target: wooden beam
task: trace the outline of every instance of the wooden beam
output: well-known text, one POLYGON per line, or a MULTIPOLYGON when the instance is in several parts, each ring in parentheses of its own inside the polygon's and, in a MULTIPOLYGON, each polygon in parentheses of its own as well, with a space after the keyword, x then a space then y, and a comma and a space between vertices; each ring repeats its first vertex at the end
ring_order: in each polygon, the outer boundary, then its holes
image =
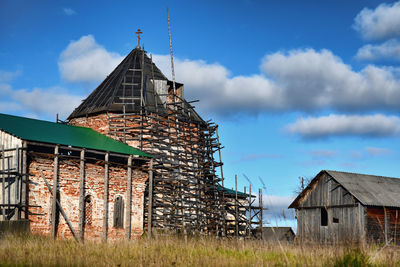
MULTIPOLYGON (((6 183, 5 176, 7 175, 3 174, 2 175, 2 204, 4 204, 6 203, 5 190, 5 181, 6 183)), ((2 146, 2 162, 1 160, 2 167, 1 171, 5 171, 5 152, 3 144, 2 146)), ((3 208, 2 206, 3 221, 7 220, 6 219, 6 210, 5 205, 3 208)))
POLYGON ((79 198, 79 216, 78 221, 79 219, 79 237, 81 241, 84 241, 84 233, 85 213, 85 151, 83 148, 80 152, 80 177, 79 198))
MULTIPOLYGON (((14 193, 14 203, 16 203, 20 204, 20 192, 21 186, 20 188, 22 178, 20 175, 21 171, 20 156, 19 150, 19 146, 17 144, 15 152, 15 161, 16 171, 14 187, 15 188, 14 193)), ((16 210, 15 215, 17 220, 20 220, 21 218, 21 208, 19 204, 15 209, 16 210)))
POLYGON ((127 172, 128 170, 127 185, 127 196, 128 194, 126 213, 126 222, 127 220, 126 227, 126 238, 129 240, 131 237, 131 212, 132 192, 132 156, 129 156, 128 161, 128 165, 127 172))
POLYGON ((237 238, 239 236, 239 232, 238 217, 239 216, 238 209, 238 202, 237 185, 237 175, 235 175, 235 234, 237 238))
POLYGON ((109 153, 107 152, 105 156, 104 178, 104 203, 103 222, 103 241, 107 241, 108 237, 108 221, 109 205, 108 201, 109 189, 109 153))
POLYGON ((251 216, 252 209, 251 205, 252 203, 251 186, 251 184, 249 184, 249 193, 248 210, 249 214, 248 221, 248 226, 249 230, 248 235, 251 236, 252 232, 251 233, 252 227, 251 220, 252 214, 251 216))
POLYGON ((28 164, 27 159, 27 142, 23 141, 22 149, 20 150, 21 152, 21 200, 20 202, 22 211, 24 214, 23 218, 28 220, 28 213, 29 215, 28 208, 28 194, 29 186, 28 188, 29 182, 29 175, 27 175, 29 172, 27 164, 28 164))
POLYGON ((55 239, 57 234, 57 221, 56 223, 58 209, 57 207, 58 187, 58 168, 59 150, 59 146, 57 145, 55 146, 54 155, 54 167, 53 188, 52 198, 51 213, 51 217, 52 215, 51 222, 52 222, 51 229, 52 238, 55 239))
POLYGON ((385 243, 387 246, 389 242, 388 239, 388 235, 389 227, 387 209, 384 207, 383 206, 384 212, 384 231, 385 243))
MULTIPOLYGON (((58 200, 56 198, 56 202, 60 211, 71 231, 76 241, 79 241, 78 237, 72 226, 72 225, 66 214, 58 200)), ((43 179, 44 180, 47 187, 50 192, 51 195, 53 195, 52 189, 50 185, 44 175, 41 169, 40 172, 43 179)), ((54 188, 53 189, 54 191, 54 188)))
POLYGON ((148 175, 149 177, 149 183, 148 202, 148 238, 150 241, 152 234, 152 215, 153 197, 153 159, 151 159, 149 169, 148 175))
POLYGON ((262 193, 262 189, 259 189, 259 200, 260 216, 259 226, 260 228, 261 240, 264 240, 263 231, 263 204, 262 193))
POLYGON ((323 206, 324 205, 320 206, 316 206, 304 207, 299 207, 295 208, 296 210, 309 209, 315 209, 324 208, 328 209, 331 208, 335 208, 352 207, 356 207, 359 205, 357 204, 343 204, 339 205, 335 205, 323 206))

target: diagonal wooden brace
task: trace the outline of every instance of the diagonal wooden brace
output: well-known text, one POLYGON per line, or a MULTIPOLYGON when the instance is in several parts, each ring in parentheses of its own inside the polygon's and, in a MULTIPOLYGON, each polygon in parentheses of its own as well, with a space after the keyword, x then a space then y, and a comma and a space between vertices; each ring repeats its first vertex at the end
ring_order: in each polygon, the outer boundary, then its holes
MULTIPOLYGON (((68 225, 75 239, 79 242, 78 236, 77 235, 73 228, 71 223, 67 216, 57 198, 56 201, 57 205, 60 210, 61 213, 68 225)), ((50 185, 44 175, 41 169, 40 172, 43 179, 46 184, 46 185, 49 190, 51 195, 53 196, 52 189, 50 185)))

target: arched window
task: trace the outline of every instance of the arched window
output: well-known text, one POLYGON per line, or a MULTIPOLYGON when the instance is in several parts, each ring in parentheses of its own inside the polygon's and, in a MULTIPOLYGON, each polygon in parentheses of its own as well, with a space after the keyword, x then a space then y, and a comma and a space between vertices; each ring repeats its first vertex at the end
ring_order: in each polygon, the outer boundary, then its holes
POLYGON ((328 224, 328 216, 327 209, 325 208, 321 208, 321 226, 327 226, 328 224))
POLYGON ((92 223, 92 214, 93 206, 92 199, 91 195, 87 195, 85 198, 85 225, 91 225, 92 223))
POLYGON ((113 224, 115 228, 123 228, 124 207, 124 202, 122 196, 117 196, 114 201, 114 213, 113 224))

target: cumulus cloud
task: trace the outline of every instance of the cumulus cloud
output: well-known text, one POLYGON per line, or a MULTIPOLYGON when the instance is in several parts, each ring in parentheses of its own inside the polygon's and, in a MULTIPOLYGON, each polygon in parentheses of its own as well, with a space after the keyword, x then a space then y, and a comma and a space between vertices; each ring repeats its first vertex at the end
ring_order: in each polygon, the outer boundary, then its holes
POLYGON ((359 32, 364 39, 375 40, 388 39, 400 36, 400 2, 396 2, 392 4, 388 4, 384 3, 380 5, 374 9, 364 8, 356 17, 354 21, 353 28, 359 32))
POLYGON ((103 79, 122 61, 123 57, 117 53, 109 52, 103 47, 97 43, 92 35, 88 35, 86 36, 82 36, 79 40, 71 42, 61 54, 58 62, 59 70, 63 79, 69 82, 75 82, 79 83, 84 82, 97 82, 103 79))
POLYGON ((378 45, 374 45, 368 44, 360 48, 357 53, 356 58, 363 60, 375 61, 380 60, 395 60, 400 61, 400 42, 397 40, 393 39, 378 45))
POLYGON ((76 11, 71 8, 63 8, 63 12, 68 16, 76 15, 77 13, 76 11))
MULTIPOLYGON (((199 99, 200 103, 196 104, 202 109, 222 114, 230 114, 240 112, 256 113, 266 111, 290 111, 294 110, 309 112, 324 109, 331 109, 344 111, 396 110, 400 105, 397 100, 400 96, 400 81, 394 73, 395 69, 381 68, 370 65, 358 72, 354 71, 338 57, 328 50, 316 51, 312 49, 305 50, 293 50, 286 53, 280 52, 267 55, 262 60, 261 69, 264 73, 247 76, 238 76, 230 77, 229 72, 226 68, 218 64, 209 64, 203 61, 176 60, 176 66, 177 80, 185 83, 185 95, 190 99, 199 99)), ((155 61, 168 77, 169 72, 169 56, 158 56, 154 57, 155 61)))
POLYGON ((315 117, 300 118, 295 122, 286 127, 287 131, 294 134, 297 134, 306 139, 313 138, 323 138, 335 136, 354 136, 377 137, 382 137, 395 136, 400 134, 400 118, 395 116, 387 116, 380 114, 368 115, 363 116, 357 115, 334 115, 315 117))
POLYGON ((30 113, 38 115, 47 115, 54 116, 58 113, 60 116, 60 118, 66 118, 73 110, 73 109, 79 105, 83 97, 69 94, 65 89, 58 87, 45 88, 47 89, 35 88, 32 90, 14 90, 12 94, 12 98, 19 107, 19 110, 29 111, 30 113))
MULTIPOLYGON (((217 63, 209 63, 203 60, 175 59, 176 80, 185 84, 185 97, 190 100, 200 99, 196 106, 198 110, 221 115, 230 115, 244 112, 254 114, 266 111, 296 111, 311 112, 328 109, 342 112, 355 111, 379 111, 398 110, 400 106, 400 82, 395 68, 387 68, 370 65, 359 71, 355 71, 329 50, 304 49, 268 54, 262 60, 261 67, 261 73, 245 76, 232 76, 227 68, 217 63)), ((88 35, 70 43, 60 56, 59 67, 62 77, 68 82, 86 82, 101 81, 112 71, 123 58, 117 53, 110 52, 96 42, 92 35, 88 35)), ((170 60, 169 55, 153 55, 153 59, 166 76, 170 76, 170 60)))
POLYGON ((73 95, 63 88, 57 86, 43 89, 44 88, 34 88, 30 90, 24 89, 14 89, 10 84, 13 78, 14 78, 20 74, 19 72, 6 72, 0 70, 0 100, 0 112, 15 112, 27 114, 31 117, 49 116, 54 117, 56 113, 60 114, 61 118, 64 118, 72 112, 74 108, 80 104, 82 96, 73 95))
MULTIPOLYGON (((262 198, 263 198, 263 206, 269 210, 264 211, 264 214, 268 222, 272 224, 276 221, 285 220, 293 220, 294 218, 294 214, 293 210, 289 210, 288 207, 292 202, 295 198, 294 196, 278 196, 274 195, 264 194, 262 198)), ((255 202, 256 203, 258 203, 258 195, 255 202)))

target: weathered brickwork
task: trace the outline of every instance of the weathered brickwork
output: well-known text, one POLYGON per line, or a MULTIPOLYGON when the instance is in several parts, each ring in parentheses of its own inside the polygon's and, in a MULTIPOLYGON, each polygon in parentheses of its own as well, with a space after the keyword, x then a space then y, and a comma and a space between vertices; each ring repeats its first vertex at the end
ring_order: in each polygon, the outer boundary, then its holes
MULTIPOLYGON (((29 183, 29 202, 30 206, 29 211, 31 215, 29 217, 32 233, 46 234, 50 234, 51 226, 51 216, 50 212, 51 204, 51 195, 44 182, 40 173, 41 170, 52 187, 53 183, 54 166, 52 157, 44 155, 30 154, 30 158, 29 171, 31 175, 29 183)), ((91 223, 85 224, 85 239, 96 240, 101 239, 103 231, 104 193, 104 166, 102 163, 86 162, 85 167, 85 196, 90 195, 91 201, 91 214, 90 219, 91 223)), ((60 198, 61 205, 70 220, 75 231, 78 232, 79 212, 79 195, 80 165, 79 160, 63 158, 59 159, 59 176, 60 198)), ((118 166, 110 164, 109 173, 109 193, 108 200, 109 204, 108 225, 108 235, 109 239, 125 238, 126 216, 124 218, 124 228, 114 228, 113 224, 114 210, 114 201, 117 196, 122 196, 124 201, 124 211, 126 211, 128 203, 127 186, 127 172, 126 167, 118 166)), ((132 188, 131 221, 132 238, 139 237, 143 232, 143 212, 145 184, 148 177, 146 173, 133 169, 132 172, 132 188)), ((72 234, 60 213, 57 237, 62 238, 71 238, 72 234)))
POLYGON ((107 115, 107 114, 102 113, 104 114, 95 115, 95 116, 75 118, 69 121, 69 124, 72 125, 91 128, 96 131, 102 134, 109 136, 109 127, 107 115))

